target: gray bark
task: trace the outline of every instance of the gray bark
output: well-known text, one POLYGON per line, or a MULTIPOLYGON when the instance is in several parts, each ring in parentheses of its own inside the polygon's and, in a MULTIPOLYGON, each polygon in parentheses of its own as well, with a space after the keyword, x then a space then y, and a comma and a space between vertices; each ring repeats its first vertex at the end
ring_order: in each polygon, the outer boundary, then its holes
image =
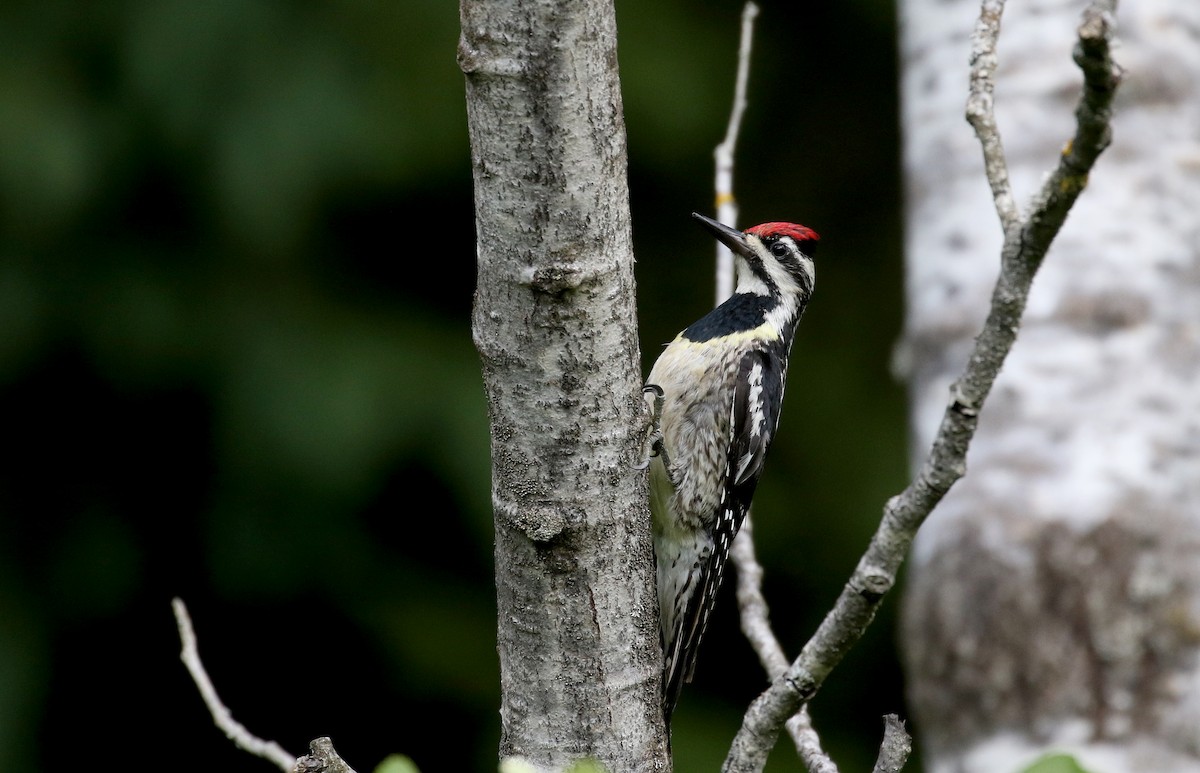
MULTIPOLYGON (((916 537, 904 599, 902 636, 918 747, 930 771, 1016 771, 1050 748, 1071 751, 1092 771, 1200 770, 1200 296, 1200 4, 1142 0, 1120 6, 1117 59, 1127 70, 1113 121, 1114 139, 1046 259, 1029 299, 1021 334, 993 389, 969 452, 967 474, 947 495, 916 537)), ((924 455, 940 419, 949 383, 960 370, 982 321, 996 272, 1001 234, 976 141, 962 114, 969 33, 980 10, 977 0, 901 2, 909 312, 903 358, 911 380, 914 456, 924 455)), ((1082 2, 1021 0, 1005 10, 996 78, 996 107, 1018 206, 1057 160, 1071 127, 1079 76, 1069 57, 1082 2)))
POLYGON ((462 0, 459 60, 466 77, 476 208, 479 271, 472 330, 482 363, 491 424, 499 655, 501 671, 501 757, 520 757, 540 770, 560 770, 585 756, 621 772, 669 769, 659 698, 661 662, 645 478, 630 466, 638 460, 642 407, 623 119, 617 68, 614 12, 610 0, 462 0))

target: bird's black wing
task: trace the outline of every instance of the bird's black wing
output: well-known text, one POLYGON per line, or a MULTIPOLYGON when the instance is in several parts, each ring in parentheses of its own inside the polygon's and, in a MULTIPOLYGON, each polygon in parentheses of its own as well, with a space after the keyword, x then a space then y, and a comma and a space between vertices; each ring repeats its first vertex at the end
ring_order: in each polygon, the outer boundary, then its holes
MULTIPOLYGON (((783 394, 785 365, 777 356, 765 351, 754 351, 745 355, 741 361, 731 414, 731 443, 729 454, 731 472, 726 484, 731 493, 740 495, 748 505, 764 465, 767 451, 778 425, 779 411, 783 394)), ((734 527, 735 534, 740 525, 740 520, 734 527)))

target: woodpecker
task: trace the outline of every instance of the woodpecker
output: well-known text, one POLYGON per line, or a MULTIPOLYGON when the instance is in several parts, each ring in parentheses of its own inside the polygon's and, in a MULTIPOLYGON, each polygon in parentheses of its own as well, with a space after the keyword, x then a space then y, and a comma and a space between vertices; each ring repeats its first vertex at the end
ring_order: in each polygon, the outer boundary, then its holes
POLYGON ((664 349, 647 378, 644 389, 651 417, 644 466, 648 464, 664 665, 663 710, 668 723, 684 683, 691 681, 701 640, 714 604, 734 537, 743 523, 779 422, 789 355, 796 329, 815 285, 813 255, 820 236, 805 226, 784 222, 766 222, 741 232, 694 212, 693 217, 734 253, 736 285, 732 296, 678 334, 664 349))

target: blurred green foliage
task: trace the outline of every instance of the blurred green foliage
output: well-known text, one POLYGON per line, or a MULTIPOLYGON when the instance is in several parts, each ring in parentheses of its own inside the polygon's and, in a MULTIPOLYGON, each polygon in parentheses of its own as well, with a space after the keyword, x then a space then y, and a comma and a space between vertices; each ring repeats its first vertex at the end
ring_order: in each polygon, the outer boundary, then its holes
POLYGON ((1041 757, 1028 767, 1020 773, 1088 773, 1087 769, 1081 766, 1074 756, 1068 754, 1055 752, 1047 754, 1041 757))
MULTIPOLYGON (((263 770, 216 731, 181 666, 169 602, 176 594, 189 603, 207 667, 236 718, 296 753, 317 735, 330 735, 344 758, 363 770, 400 751, 423 770, 494 770, 499 736, 487 423, 469 321, 476 255, 462 75, 456 67, 457 5, 446 0, 235 1, 115 0, 94 4, 11 0, 0 7, 0 427, 0 756, 12 770, 61 770, 120 745, 151 770, 263 770)), ((801 646, 853 566, 885 499, 905 482, 904 395, 886 371, 899 326, 901 281, 893 7, 883 0, 834 4, 763 3, 736 184, 745 220, 799 219, 823 234, 819 285, 796 347, 782 434, 756 500, 755 525, 775 622, 790 652, 801 646)), ((723 135, 732 94, 740 1, 617 2, 644 359, 712 303, 711 242, 686 215, 711 208, 712 149, 723 135)), ((763 676, 736 626, 730 597, 676 718, 677 770, 715 770, 763 676)), ((888 608, 813 705, 816 723, 845 769, 868 767, 885 712, 904 713, 888 608)), ((801 769, 783 740, 768 770, 801 769)))
POLYGON ((394 754, 384 759, 375 769, 374 773, 420 773, 419 769, 407 756, 394 754))

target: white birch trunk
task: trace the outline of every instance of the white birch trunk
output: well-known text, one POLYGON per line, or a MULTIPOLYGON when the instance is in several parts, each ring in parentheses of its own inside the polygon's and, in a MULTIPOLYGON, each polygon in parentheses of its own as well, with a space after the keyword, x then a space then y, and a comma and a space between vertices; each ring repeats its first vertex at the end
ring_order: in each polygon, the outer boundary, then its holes
MULTIPOLYGON (((1034 283, 1020 335, 983 410, 966 472, 923 527, 911 557, 903 610, 903 639, 917 747, 931 771, 1015 771, 1052 748, 1075 753, 1090 771, 1200 771, 1200 4, 1191 0, 1126 0, 1118 9, 1116 59, 1127 71, 1117 99, 1112 145, 1099 161, 1034 283)), ((902 93, 907 191, 908 320, 901 362, 912 387, 913 457, 924 455, 944 409, 948 389, 982 323, 996 275, 1001 234, 974 134, 964 118, 970 31, 979 13, 979 0, 901 0, 902 93)), ((1070 59, 1082 3, 1063 0, 1010 0, 1002 22, 995 103, 1018 206, 1026 202, 1070 136, 1081 75, 1070 59)))

